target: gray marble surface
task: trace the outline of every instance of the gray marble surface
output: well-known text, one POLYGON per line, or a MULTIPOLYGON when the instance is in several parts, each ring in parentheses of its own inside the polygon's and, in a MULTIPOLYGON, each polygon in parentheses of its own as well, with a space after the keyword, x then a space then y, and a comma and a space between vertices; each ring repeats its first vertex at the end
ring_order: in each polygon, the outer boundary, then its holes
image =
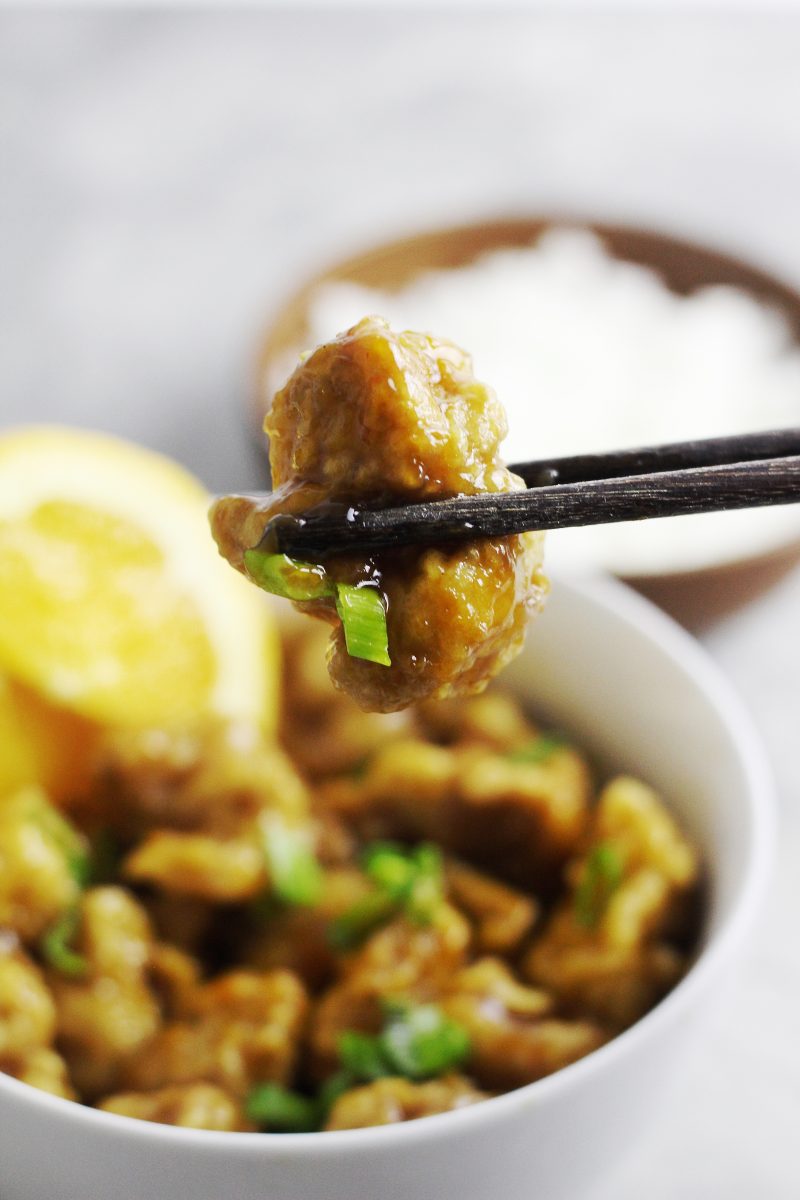
MULTIPOLYGON (((177 455, 217 489, 255 482, 258 465, 238 413, 249 388, 253 347, 264 315, 316 265, 384 235, 485 214, 549 211, 628 219, 691 235, 737 251, 800 284, 800 15, 588 12, 567 15, 494 11, 428 13, 268 10, 197 14, 0 11, 0 423, 60 421, 117 431, 177 455)), ((782 831, 774 885, 746 962, 709 1035, 689 1065, 679 1098, 595 1200, 794 1200, 800 1193, 797 1135, 800 1082, 800 852, 798 712, 800 574, 705 638, 706 645, 744 694, 768 742, 780 791, 782 831)))

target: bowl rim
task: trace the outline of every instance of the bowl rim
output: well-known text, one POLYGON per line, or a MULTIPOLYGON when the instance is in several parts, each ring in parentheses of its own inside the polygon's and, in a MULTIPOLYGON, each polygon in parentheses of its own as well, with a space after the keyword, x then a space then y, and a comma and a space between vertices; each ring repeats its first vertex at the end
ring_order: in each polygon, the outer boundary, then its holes
POLYGON ((667 653, 712 706, 732 737, 745 783, 745 809, 752 835, 729 906, 683 978, 651 1011, 609 1042, 574 1063, 538 1081, 460 1109, 394 1125, 328 1132, 261 1134, 199 1130, 166 1125, 109 1113, 47 1093, 0 1072, 0 1097, 56 1119, 116 1137, 128 1135, 139 1142, 144 1152, 151 1141, 209 1154, 226 1151, 233 1160, 241 1154, 285 1163, 288 1153, 302 1157, 375 1150, 388 1146, 426 1142, 452 1134, 467 1134, 474 1123, 494 1125, 513 1111, 539 1105, 581 1086, 582 1081, 636 1051, 636 1047, 680 1017, 724 964, 751 924, 765 889, 776 837, 776 804, 772 773, 761 740, 744 705, 727 678, 701 645, 671 618, 626 585, 610 577, 584 580, 556 580, 555 591, 571 592, 617 616, 667 653))

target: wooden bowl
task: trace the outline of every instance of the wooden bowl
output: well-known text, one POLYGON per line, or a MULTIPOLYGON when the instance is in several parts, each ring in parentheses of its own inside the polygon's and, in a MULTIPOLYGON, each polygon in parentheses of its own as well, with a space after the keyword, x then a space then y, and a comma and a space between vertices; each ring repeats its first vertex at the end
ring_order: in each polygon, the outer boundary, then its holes
MULTIPOLYGON (((554 224, 565 224, 549 218, 492 220, 412 236, 381 245, 324 270, 295 292, 275 313, 265 333, 259 355, 252 415, 260 432, 266 410, 275 391, 282 386, 300 352, 309 346, 308 314, 310 297, 320 285, 333 281, 348 281, 386 291, 399 290, 417 274, 431 270, 462 267, 488 251, 511 246, 527 246, 554 224)), ((659 233, 622 226, 581 223, 598 235, 613 256, 654 269, 672 291, 683 295, 708 285, 732 285, 781 310, 800 346, 800 294, 777 279, 731 256, 659 233)), ((800 537, 768 552, 717 566, 686 571, 623 577, 632 585, 690 628, 697 632, 771 588, 800 562, 800 537)))

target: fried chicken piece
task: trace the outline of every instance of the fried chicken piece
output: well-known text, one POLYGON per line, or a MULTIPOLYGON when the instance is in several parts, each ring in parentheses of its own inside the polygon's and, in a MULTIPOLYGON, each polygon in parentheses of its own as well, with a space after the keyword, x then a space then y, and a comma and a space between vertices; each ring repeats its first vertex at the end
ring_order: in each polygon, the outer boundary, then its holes
MULTIPOLYGON (((243 553, 259 544, 271 519, 279 514, 300 515, 324 502, 382 506, 464 495, 519 491, 525 484, 506 469, 497 451, 506 431, 505 415, 493 392, 474 378, 470 357, 453 344, 416 333, 393 333, 381 318, 368 318, 306 358, 275 398, 264 426, 269 436, 274 493, 263 503, 241 496, 224 497, 212 509, 212 530, 221 552, 234 567, 247 573, 243 553)), ((527 533, 504 538, 422 550, 412 548, 363 558, 338 559, 328 570, 333 582, 374 584, 383 593, 391 666, 349 656, 333 597, 298 603, 298 607, 333 624, 328 663, 331 679, 364 709, 390 713, 416 700, 479 692, 521 649, 529 613, 542 605, 547 586, 542 571, 542 535, 527 533)))
POLYGON ((287 756, 253 727, 212 722, 190 728, 113 730, 104 740, 98 760, 89 801, 92 823, 118 831, 126 837, 140 837, 152 831, 173 831, 177 833, 202 833, 222 840, 249 829, 262 811, 279 811, 289 820, 304 820, 308 804, 307 790, 287 756))
POLYGON ((56 1022, 55 1006, 41 971, 25 953, 9 941, 8 948, 0 948, 0 1060, 9 1055, 21 1054, 51 1045, 55 1034, 56 1022))
POLYGON ((488 1094, 479 1090, 464 1077, 454 1073, 423 1083, 414 1083, 404 1078, 390 1077, 346 1092, 335 1102, 324 1129, 331 1131, 384 1125, 407 1121, 458 1109, 488 1098, 488 1094))
POLYGON ((85 849, 85 841, 50 802, 41 788, 30 786, 0 799, 0 928, 13 930, 23 941, 33 941, 67 908, 76 901, 80 890, 70 860, 85 849))
POLYGON ((109 1097, 97 1106, 104 1111, 148 1121, 188 1128, 228 1132, 248 1131, 251 1127, 244 1118, 240 1107, 224 1089, 211 1084, 197 1083, 186 1085, 176 1085, 148 1093, 124 1092, 109 1097))
POLYGON ((535 899, 501 883, 492 877, 451 859, 446 862, 447 891, 451 901, 473 922, 475 947, 483 953, 513 954, 534 925, 539 909, 535 899))
POLYGON ((585 830, 591 796, 591 779, 585 759, 567 744, 554 746, 544 761, 517 761, 477 742, 442 747, 414 737, 388 742, 369 758, 361 777, 330 780, 317 789, 317 804, 352 825, 365 838, 427 839, 518 887, 543 895, 552 893, 559 884, 564 863, 576 853, 585 830))
POLYGON ((697 855, 655 792, 634 778, 620 777, 608 784, 601 794, 590 827, 586 852, 570 864, 567 873, 570 890, 567 898, 559 904, 522 964, 527 977, 552 991, 566 1010, 595 1017, 619 1029, 626 1028, 652 1007, 675 984, 685 969, 685 958, 664 939, 681 920, 699 873, 697 855), (598 851, 608 857, 607 879, 602 878, 603 859, 596 859, 598 851), (592 885, 596 895, 585 890, 592 885))
POLYGON ((468 1069, 480 1084, 494 1090, 505 1091, 536 1081, 582 1057, 608 1040, 608 1034, 593 1021, 559 1019, 553 1013, 553 1000, 546 992, 521 984, 499 959, 483 959, 455 974, 438 1002, 443 1012, 463 1028, 470 1037, 471 1048, 468 1069))
POLYGON ((291 971, 281 970, 260 973, 237 970, 221 976, 195 990, 184 1005, 186 1016, 163 1027, 128 1065, 123 1082, 134 1091, 153 1091, 172 1085, 205 1081, 219 1085, 236 1098, 242 1098, 255 1083, 270 1080, 286 1084, 290 1080, 296 1061, 299 1039, 307 1011, 307 997, 301 982, 291 971))
POLYGON ((0 1070, 24 1083, 65 1099, 76 1100, 77 1096, 71 1084, 66 1063, 56 1051, 48 1047, 39 1047, 23 1052, 0 1054, 0 1070))
POLYGON ((309 1033, 312 1072, 320 1079, 327 1078, 338 1066, 338 1037, 349 1028, 375 1034, 380 1028, 383 1018, 383 1005, 387 996, 426 1001, 438 995, 449 979, 466 961, 471 935, 469 923, 452 905, 443 902, 428 925, 417 925, 404 916, 397 917, 377 930, 357 949, 342 960, 343 979, 327 990, 314 1008, 309 1033))
POLYGON ((281 706, 280 737, 292 760, 309 780, 314 781, 358 770, 369 754, 393 737, 400 736, 410 728, 409 712, 364 713, 348 695, 333 686, 326 667, 326 648, 330 630, 320 622, 308 622, 295 617, 284 632, 283 702, 281 706))
POLYGON ((154 936, 147 916, 140 904, 121 887, 92 888, 81 896, 76 949, 86 963, 86 977, 71 979, 54 968, 47 971, 47 981, 56 1005, 58 1042, 79 1092, 85 1098, 94 1098, 116 1087, 124 1064, 144 1046, 159 1028, 162 1015, 146 974, 154 936))

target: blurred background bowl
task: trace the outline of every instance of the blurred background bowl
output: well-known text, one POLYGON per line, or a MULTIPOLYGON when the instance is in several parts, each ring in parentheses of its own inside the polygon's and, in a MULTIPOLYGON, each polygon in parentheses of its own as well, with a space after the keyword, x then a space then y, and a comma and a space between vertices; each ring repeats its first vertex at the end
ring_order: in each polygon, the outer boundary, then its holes
MULTIPOLYGON (((481 222, 424 233, 384 243, 319 272, 279 307, 268 324, 261 346, 251 413, 260 439, 264 414, 274 392, 283 385, 301 351, 313 344, 309 318, 312 299, 323 285, 344 281, 386 292, 398 291, 423 272, 462 268, 490 251, 511 247, 528 247, 547 231, 564 223, 551 218, 519 218, 481 222)), ((612 257, 653 269, 674 293, 687 295, 707 286, 731 286, 781 311, 796 342, 800 347, 800 294, 771 275, 724 253, 656 232, 619 225, 579 223, 599 237, 612 257)), ((750 552, 731 561, 689 569, 625 573, 620 576, 692 630, 699 631, 768 590, 800 562, 800 536, 789 536, 777 545, 766 536, 763 551, 750 552)))

